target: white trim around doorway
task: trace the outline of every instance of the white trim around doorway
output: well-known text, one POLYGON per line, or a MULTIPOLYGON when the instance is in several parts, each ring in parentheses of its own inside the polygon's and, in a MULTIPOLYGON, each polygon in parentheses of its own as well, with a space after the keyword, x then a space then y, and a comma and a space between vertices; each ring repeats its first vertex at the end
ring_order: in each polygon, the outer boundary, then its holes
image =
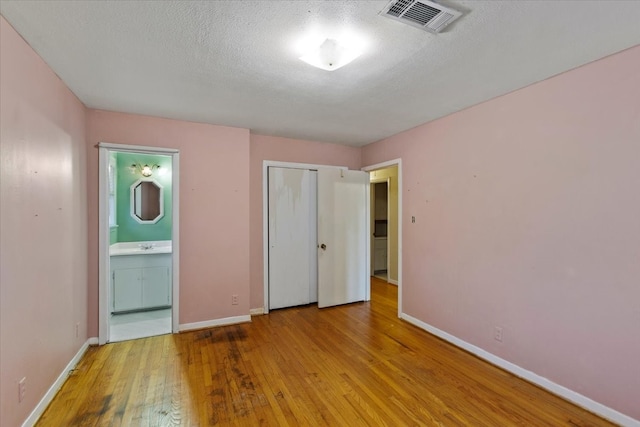
POLYGON ((369 172, 394 166, 398 166, 398 276, 396 285, 398 286, 398 317, 402 317, 403 313, 402 308, 402 259, 402 232, 403 216, 402 209, 403 205, 402 178, 402 160, 399 158, 363 167, 361 170, 369 172))
POLYGON ((108 202, 108 176, 109 152, 114 151, 164 155, 172 157, 172 306, 172 333, 179 333, 179 251, 180 247, 179 232, 179 150, 170 148, 119 144, 100 142, 98 146, 99 150, 99 229, 98 250, 99 262, 99 304, 98 308, 99 322, 98 344, 102 345, 107 343, 109 339, 109 317, 110 313, 109 306, 108 289, 110 282, 109 235, 108 202))

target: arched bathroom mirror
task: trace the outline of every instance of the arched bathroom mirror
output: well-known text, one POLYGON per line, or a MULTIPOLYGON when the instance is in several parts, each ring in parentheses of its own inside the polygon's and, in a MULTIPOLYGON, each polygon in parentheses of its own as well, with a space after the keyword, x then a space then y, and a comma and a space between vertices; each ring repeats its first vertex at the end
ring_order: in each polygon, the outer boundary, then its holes
POLYGON ((142 224, 153 224, 159 221, 164 215, 163 188, 158 182, 153 179, 141 179, 133 183, 130 190, 131 196, 131 216, 138 222, 142 224))

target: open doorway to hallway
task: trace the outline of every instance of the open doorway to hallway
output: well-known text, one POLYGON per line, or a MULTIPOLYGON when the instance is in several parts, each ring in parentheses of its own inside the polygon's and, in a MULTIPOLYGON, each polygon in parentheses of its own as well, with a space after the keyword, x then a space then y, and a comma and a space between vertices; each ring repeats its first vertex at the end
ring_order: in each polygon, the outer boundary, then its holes
POLYGON ((373 240, 371 254, 371 275, 386 282, 389 277, 389 256, 390 252, 388 235, 389 225, 389 182, 388 178, 382 182, 377 182, 372 179, 372 183, 370 187, 371 195, 371 209, 370 209, 372 238, 373 240))
POLYGON ((370 174, 370 251, 371 257, 370 262, 371 266, 370 275, 380 280, 397 286, 397 300, 398 316, 402 315, 402 168, 401 159, 393 160, 364 167, 363 170, 370 174))
POLYGON ((371 275, 394 285, 398 285, 398 165, 370 171, 371 195, 370 219, 371 239, 371 275))

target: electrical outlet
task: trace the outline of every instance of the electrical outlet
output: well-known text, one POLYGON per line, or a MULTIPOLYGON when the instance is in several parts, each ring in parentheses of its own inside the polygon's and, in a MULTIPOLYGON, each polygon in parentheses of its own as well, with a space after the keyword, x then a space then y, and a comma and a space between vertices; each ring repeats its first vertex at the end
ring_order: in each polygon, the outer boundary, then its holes
POLYGON ((18 402, 22 402, 25 396, 26 392, 26 377, 23 377, 18 383, 18 402))
POLYGON ((75 334, 76 338, 79 338, 79 330, 80 324, 79 322, 75 324, 75 334))
POLYGON ((232 305, 238 305, 239 303, 239 299, 238 295, 234 295, 236 294, 232 295, 232 305))
POLYGON ((416 222, 415 217, 416 216, 412 216, 411 218, 413 224, 414 223, 416 222))
POLYGON ((500 342, 504 341, 503 340, 503 329, 500 327, 496 326, 494 330, 494 339, 500 342))

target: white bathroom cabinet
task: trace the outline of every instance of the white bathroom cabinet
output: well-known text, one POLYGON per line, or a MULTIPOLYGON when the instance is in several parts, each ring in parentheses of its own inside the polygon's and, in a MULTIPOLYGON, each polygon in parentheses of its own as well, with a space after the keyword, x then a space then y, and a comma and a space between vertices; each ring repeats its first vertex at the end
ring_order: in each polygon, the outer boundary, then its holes
POLYGON ((145 254, 137 255, 111 256, 111 262, 112 292, 113 312, 120 312, 140 310, 171 306, 171 254, 145 254))

